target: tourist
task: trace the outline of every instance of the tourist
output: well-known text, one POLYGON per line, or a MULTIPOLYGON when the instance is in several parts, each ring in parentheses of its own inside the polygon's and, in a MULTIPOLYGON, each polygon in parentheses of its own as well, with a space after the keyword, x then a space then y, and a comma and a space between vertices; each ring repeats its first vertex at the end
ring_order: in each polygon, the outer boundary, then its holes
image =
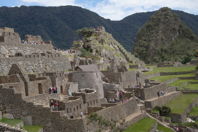
POLYGON ((123 92, 121 90, 119 93, 119 98, 122 102, 123 104, 123 92))
POLYGON ((51 110, 54 110, 54 100, 50 100, 50 106, 51 110))
POLYGON ((54 106, 55 110, 58 111, 59 109, 59 102, 57 101, 55 101, 54 106))
POLYGON ((83 118, 83 114, 84 115, 82 111, 80 113, 81 118, 83 118))
POLYGON ((49 94, 53 93, 52 92, 52 88, 50 86, 49 90, 49 94))

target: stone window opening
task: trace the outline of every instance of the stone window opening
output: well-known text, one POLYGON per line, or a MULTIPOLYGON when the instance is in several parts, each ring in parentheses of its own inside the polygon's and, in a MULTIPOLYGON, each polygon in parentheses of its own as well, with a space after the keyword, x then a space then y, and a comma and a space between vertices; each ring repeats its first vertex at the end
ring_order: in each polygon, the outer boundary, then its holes
POLYGON ((63 93, 63 86, 61 84, 60 89, 62 95, 63 93))
POLYGON ((16 57, 20 57, 24 55, 23 54, 19 52, 15 54, 16 57))
POLYGON ((78 111, 78 106, 76 107, 77 109, 78 111))
POLYGON ((43 94, 43 90, 42 85, 41 83, 38 83, 38 90, 39 94, 43 94))

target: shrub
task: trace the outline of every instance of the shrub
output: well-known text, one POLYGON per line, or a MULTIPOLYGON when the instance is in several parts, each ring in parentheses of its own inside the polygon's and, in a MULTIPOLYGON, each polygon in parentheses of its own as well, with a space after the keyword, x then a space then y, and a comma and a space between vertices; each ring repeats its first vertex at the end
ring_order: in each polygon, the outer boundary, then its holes
POLYGON ((160 110, 159 109, 160 116, 169 116, 171 112, 171 109, 170 108, 166 106, 162 106, 160 110))
POLYGON ((190 55, 188 55, 184 57, 181 62, 183 64, 185 64, 191 61, 192 60, 192 56, 190 55))

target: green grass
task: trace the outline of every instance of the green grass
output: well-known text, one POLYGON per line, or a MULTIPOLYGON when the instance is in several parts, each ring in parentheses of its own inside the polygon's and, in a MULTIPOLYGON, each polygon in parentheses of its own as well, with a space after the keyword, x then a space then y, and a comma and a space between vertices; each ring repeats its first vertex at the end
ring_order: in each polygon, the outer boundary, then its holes
POLYGON ((135 123, 126 129, 124 132, 149 132, 154 124, 156 123, 156 121, 147 117, 135 123))
POLYGON ((164 125, 159 124, 158 125, 157 129, 161 132, 175 132, 169 128, 162 126, 164 125))
POLYGON ((146 75, 148 75, 153 74, 161 72, 184 72, 191 71, 195 70, 196 66, 184 66, 182 67, 153 67, 153 70, 148 72, 143 73, 146 75))
POLYGON ((17 126, 16 125, 22 122, 22 120, 15 119, 11 119, 3 118, 0 120, 0 122, 13 126, 17 126))
POLYGON ((137 68, 129 68, 128 71, 133 71, 137 70, 137 68))
POLYGON ((171 109, 171 113, 183 114, 188 106, 196 99, 198 98, 198 94, 183 94, 179 96, 169 102, 166 106, 170 107, 171 109))
POLYGON ((190 74, 185 74, 179 75, 175 75, 161 76, 157 76, 150 79, 155 80, 160 82, 164 82, 168 80, 180 77, 192 77, 195 75, 192 73, 190 74))
POLYGON ((198 90, 198 84, 191 84, 191 82, 198 82, 198 80, 186 79, 181 79, 183 80, 178 80, 174 82, 169 84, 170 86, 174 86, 179 88, 179 90, 198 90))
POLYGON ((43 128, 40 126, 24 126, 24 128, 22 128, 29 132, 39 132, 40 128, 41 129, 43 128))
POLYGON ((189 114, 191 116, 198 116, 198 106, 197 106, 193 108, 189 114))

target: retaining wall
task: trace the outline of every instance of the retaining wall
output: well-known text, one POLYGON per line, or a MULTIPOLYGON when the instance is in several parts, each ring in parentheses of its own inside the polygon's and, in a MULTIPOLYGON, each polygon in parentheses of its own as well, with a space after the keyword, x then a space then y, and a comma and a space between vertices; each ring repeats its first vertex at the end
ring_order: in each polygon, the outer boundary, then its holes
POLYGON ((181 94, 181 92, 175 92, 169 95, 162 96, 153 100, 151 100, 145 101, 145 107, 148 108, 154 108, 156 106, 163 106, 164 105, 171 100, 175 98, 181 94))
POLYGON ((96 113, 101 116, 105 119, 111 121, 119 121, 123 119, 124 119, 131 114, 132 114, 138 111, 139 110, 137 104, 136 100, 134 99, 130 99, 128 102, 122 103, 108 108, 101 110, 97 112, 96 113))

